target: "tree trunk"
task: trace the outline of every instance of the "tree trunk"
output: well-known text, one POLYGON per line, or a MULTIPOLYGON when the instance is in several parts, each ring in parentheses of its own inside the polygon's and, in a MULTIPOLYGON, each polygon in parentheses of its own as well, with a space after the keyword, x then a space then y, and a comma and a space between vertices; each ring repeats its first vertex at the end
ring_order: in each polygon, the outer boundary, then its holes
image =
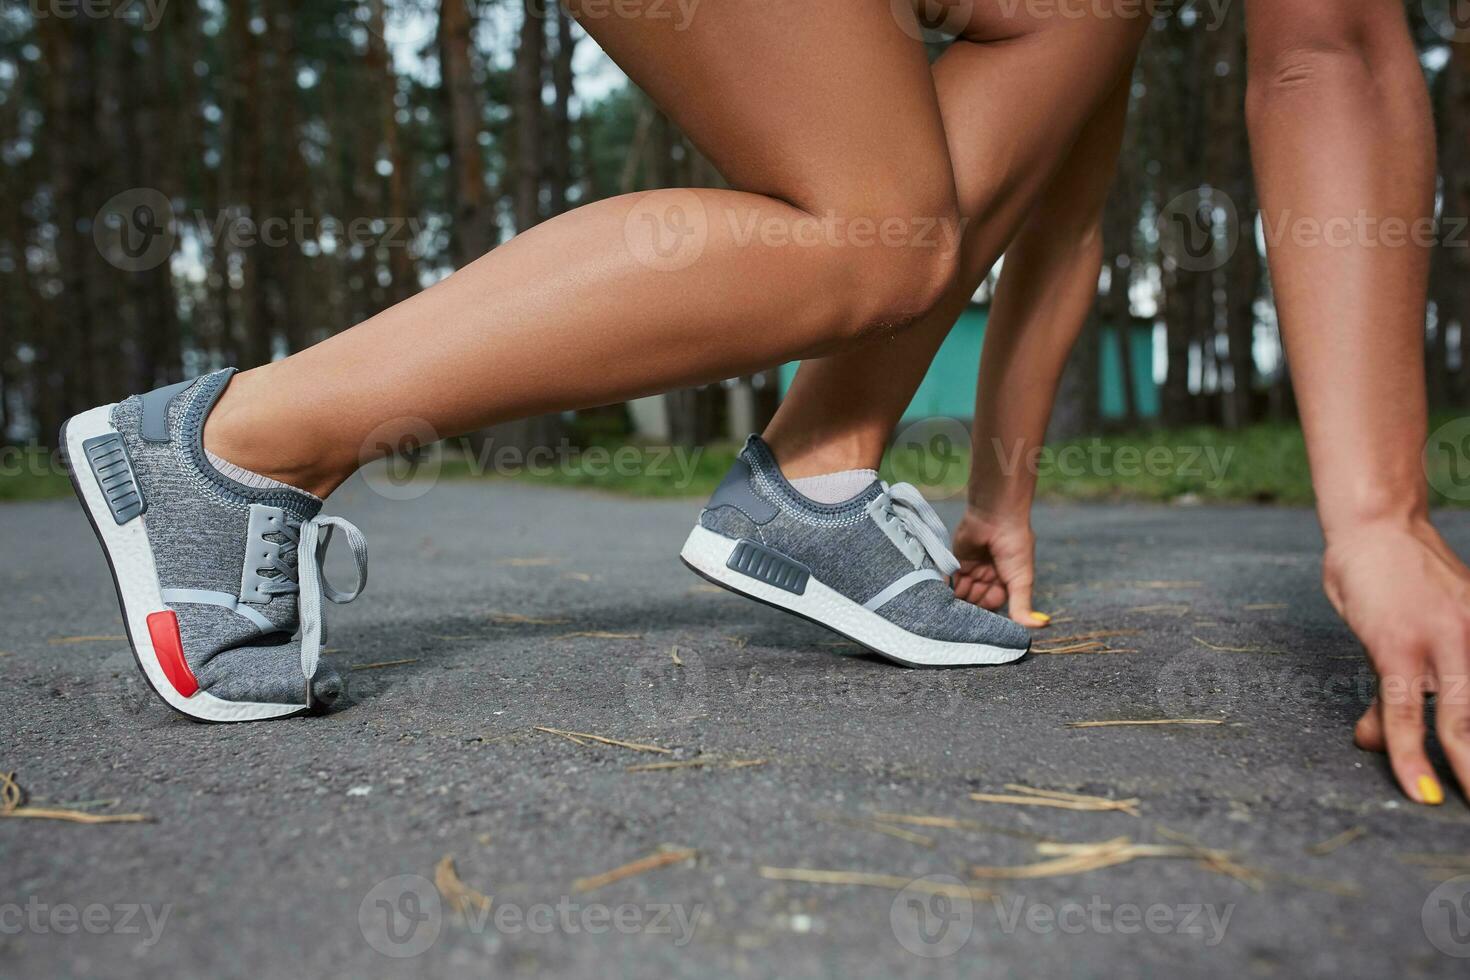
POLYGON ((1165 318, 1167 363, 1161 401, 1162 418, 1167 426, 1178 426, 1188 424, 1194 420, 1194 415, 1188 379, 1191 347, 1194 337, 1191 289, 1187 280, 1176 280, 1172 286, 1166 287, 1164 310, 1165 318))
POLYGON ((1211 186, 1223 192, 1235 211, 1234 225, 1228 229, 1236 244, 1218 280, 1224 291, 1225 360, 1220 381, 1220 413, 1224 426, 1235 430, 1253 421, 1255 301, 1260 289, 1260 257, 1256 245, 1254 184, 1245 125, 1246 78, 1244 12, 1238 8, 1229 10, 1210 40, 1210 63, 1217 66, 1215 83, 1208 87, 1206 169, 1211 186))
MULTIPOLYGON (((157 31, 146 34, 147 51, 134 59, 130 73, 136 82, 130 87, 138 101, 135 117, 134 140, 139 185, 151 183, 172 200, 182 200, 182 171, 177 154, 167 153, 168 135, 175 123, 171 109, 179 104, 175 94, 171 92, 165 68, 171 63, 168 46, 169 32, 157 31)), ((146 390, 178 380, 183 376, 181 331, 171 263, 166 261, 142 273, 143 282, 138 286, 136 371, 129 390, 146 390)), ((123 37, 122 42, 130 52, 136 50, 130 42, 133 38, 123 37)))
MULTIPOLYGON (((300 88, 297 82, 297 55, 290 0, 266 0, 268 39, 272 68, 270 73, 274 89, 275 119, 268 133, 275 150, 274 163, 270 170, 270 202, 277 218, 289 220, 294 230, 296 215, 314 217, 321 212, 311 204, 313 184, 301 152, 300 88)), ((279 289, 274 316, 288 353, 303 349, 312 342, 313 311, 319 294, 317 259, 305 253, 294 231, 282 247, 270 246, 273 277, 279 289)), ((314 223, 304 226, 306 236, 314 235, 318 230, 314 223)))
MULTIPOLYGON (((523 16, 514 70, 514 213, 517 234, 536 226, 544 217, 541 196, 545 168, 543 151, 544 83, 546 43, 546 12, 543 0, 523 0, 523 16)), ((563 437, 564 427, 560 415, 546 415, 496 426, 484 433, 499 445, 527 449, 543 446, 554 446, 563 437)))
POLYGON ((479 85, 475 77, 473 50, 474 23, 468 0, 441 0, 439 15, 439 46, 444 104, 447 117, 451 170, 448 188, 452 226, 451 239, 452 257, 456 267, 462 267, 490 250, 498 239, 494 210, 486 185, 483 151, 480 144, 484 118, 479 85))
POLYGON ((1060 381, 1046 436, 1047 441, 1065 440, 1095 433, 1100 429, 1099 385, 1101 328, 1099 312, 1095 305, 1068 359, 1060 381))
MULTIPOLYGON (((346 219, 365 221, 382 214, 384 197, 382 179, 375 168, 382 144, 376 121, 380 115, 375 99, 366 106, 348 94, 371 89, 380 75, 365 61, 348 79, 346 92, 340 93, 341 105, 338 120, 344 140, 351 147, 347 168, 344 209, 346 219)), ((370 317, 387 305, 386 296, 379 284, 377 249, 363 248, 347 254, 348 267, 347 282, 348 322, 359 322, 370 317)))
MULTIPOLYGON (((1157 114, 1150 121, 1155 128, 1153 157, 1164 178, 1158 189, 1163 222, 1195 222, 1193 210, 1204 169, 1203 148, 1207 139, 1199 65, 1205 61, 1200 29, 1171 16, 1162 32, 1166 40, 1146 63, 1151 67, 1149 87, 1157 96, 1155 103, 1157 114)), ((1199 416, 1189 384, 1191 354, 1202 337, 1214 329, 1208 315, 1209 273, 1199 271, 1199 252, 1213 232, 1213 221, 1208 214, 1200 214, 1195 229, 1174 228, 1183 236, 1194 234, 1193 243, 1182 253, 1171 255, 1163 271, 1163 304, 1168 362, 1162 396, 1162 416, 1167 426, 1192 424, 1199 416)))
POLYGON ((547 150, 548 160, 547 174, 550 197, 550 215, 560 214, 568 209, 573 177, 573 139, 570 103, 574 93, 573 57, 575 49, 574 21, 559 3, 552 6, 555 18, 557 44, 551 68, 554 98, 547 150))
MULTIPOLYGON (((264 164, 261 150, 259 41, 249 26, 254 4, 238 1, 229 11, 228 44, 233 64, 231 72, 232 88, 229 108, 232 163, 235 169, 231 189, 236 195, 233 211, 242 220, 257 223, 263 219, 262 204, 264 193, 261 171, 264 164)), ((236 325, 240 332, 238 344, 243 369, 270 361, 272 349, 272 328, 268 299, 269 282, 262 273, 261 248, 256 243, 239 248, 241 294, 236 325)))
POLYGON ((648 152, 648 144, 658 111, 640 92, 640 109, 623 167, 619 177, 618 193, 625 194, 633 192, 638 186, 638 175, 641 162, 648 152))
MULTIPOLYGON (((28 408, 34 410, 35 402, 30 397, 30 379, 17 354, 24 345, 35 351, 41 341, 36 330, 39 311, 33 302, 32 277, 25 260, 28 232, 22 201, 32 172, 30 161, 8 160, 0 156, 0 445, 22 433, 12 432, 16 422, 11 406, 18 408, 23 419, 28 408)), ((0 101, 0 132, 18 132, 21 107, 17 98, 0 101)), ((47 430, 34 434, 49 442, 55 433, 47 430)))
POLYGON ((390 169, 387 186, 387 213, 374 216, 384 219, 384 239, 382 243, 387 254, 389 284, 384 305, 392 305, 413 295, 418 289, 406 223, 414 213, 409 201, 407 181, 409 163, 400 137, 396 102, 398 86, 393 64, 383 39, 384 0, 373 0, 371 13, 378 30, 369 32, 367 64, 371 83, 378 93, 380 130, 383 148, 390 169))
POLYGON ((1230 375, 1228 389, 1224 394, 1223 417, 1226 428, 1236 429, 1255 421, 1254 394, 1255 364, 1254 356, 1255 302, 1259 295, 1261 279, 1261 262, 1254 234, 1254 198, 1247 174, 1237 185, 1238 201, 1242 202, 1240 241, 1226 271, 1227 299, 1226 326, 1230 375))
POLYGON ((543 75, 546 38, 545 12, 541 0, 523 0, 524 16, 515 63, 516 175, 515 188, 515 213, 517 232, 524 232, 538 223, 542 218, 540 197, 543 173, 542 145, 543 89, 543 75))

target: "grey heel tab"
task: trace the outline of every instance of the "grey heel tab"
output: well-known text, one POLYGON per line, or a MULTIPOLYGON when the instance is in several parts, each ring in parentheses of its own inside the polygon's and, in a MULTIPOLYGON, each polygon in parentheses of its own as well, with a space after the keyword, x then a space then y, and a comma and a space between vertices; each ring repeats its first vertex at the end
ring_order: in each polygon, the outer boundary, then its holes
POLYGON ((213 383, 217 385, 209 402, 211 406, 223 390, 224 384, 237 370, 231 367, 205 375, 158 388, 139 396, 141 407, 141 417, 139 435, 144 441, 155 443, 167 443, 171 441, 169 414, 172 403, 181 395, 195 385, 203 382, 207 384, 213 383))
POLYGON ((169 407, 176 398, 196 382, 197 378, 184 381, 155 389, 140 396, 141 408, 141 418, 139 434, 144 441, 156 443, 168 443, 171 438, 169 427, 169 407))
POLYGON ((767 524, 776 517, 778 510, 774 504, 756 495, 752 488, 752 469, 744 458, 738 457, 706 505, 708 510, 724 506, 732 507, 744 514, 757 525, 767 524))

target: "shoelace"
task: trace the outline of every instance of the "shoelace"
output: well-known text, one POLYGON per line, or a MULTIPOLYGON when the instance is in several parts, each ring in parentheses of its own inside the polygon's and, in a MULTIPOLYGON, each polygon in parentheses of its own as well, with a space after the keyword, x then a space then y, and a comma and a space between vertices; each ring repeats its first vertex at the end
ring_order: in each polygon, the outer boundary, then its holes
POLYGON ((900 483, 890 486, 883 484, 887 499, 884 511, 898 522, 907 535, 916 540, 931 559, 941 574, 947 579, 959 571, 960 563, 949 548, 951 539, 947 528, 935 510, 912 484, 900 483))
POLYGON ((323 599, 339 604, 351 602, 361 593, 366 584, 368 560, 365 536, 356 526, 343 518, 327 516, 313 518, 301 523, 287 521, 284 532, 296 545, 296 562, 276 561, 272 566, 281 574, 262 584, 262 591, 271 595, 300 592, 299 613, 301 625, 301 666, 308 681, 315 676, 322 646, 326 638, 323 599), (335 588, 327 581, 322 566, 335 528, 343 530, 357 567, 357 582, 353 589, 345 592, 335 588))

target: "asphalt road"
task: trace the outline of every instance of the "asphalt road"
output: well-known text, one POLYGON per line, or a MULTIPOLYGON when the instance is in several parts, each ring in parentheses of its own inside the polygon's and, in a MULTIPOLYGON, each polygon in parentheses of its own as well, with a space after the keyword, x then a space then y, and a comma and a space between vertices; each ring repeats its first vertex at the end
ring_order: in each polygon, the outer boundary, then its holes
MULTIPOLYGON (((1405 804, 1380 759, 1353 749, 1348 733, 1370 692, 1358 649, 1319 593, 1319 537, 1309 512, 1269 509, 1054 507, 1038 515, 1043 606, 1059 613, 1052 635, 1136 629, 1104 641, 1129 653, 1042 655, 991 670, 909 671, 884 664, 811 625, 704 586, 674 558, 698 504, 634 501, 503 483, 444 483, 416 500, 391 503, 355 482, 332 504, 369 533, 372 584, 358 603, 330 610, 332 655, 343 666, 410 662, 348 671, 353 703, 329 716, 250 726, 195 726, 148 699, 124 646, 110 582, 87 524, 72 501, 0 506, 0 770, 14 770, 34 806, 74 805, 93 813, 148 813, 151 823, 94 825, 0 818, 0 974, 10 977, 997 976, 1464 977, 1470 958, 1470 811, 1458 794, 1437 810, 1405 804), (1260 874, 1243 880, 1189 858, 1153 858, 1064 876, 971 882, 970 868, 1042 861, 1036 841, 1176 843, 1181 834, 1260 874), (976 802, 1010 784, 1139 800, 1139 816, 976 802), (906 889, 772 880, 762 867, 872 872, 925 883, 906 889), (574 884, 670 845, 697 855, 584 891, 574 884), (449 884, 430 885, 448 855, 465 885, 494 899, 457 913, 449 884), (1221 725, 1069 728, 1069 721, 1216 718, 1221 725), (538 725, 671 749, 647 753, 538 731, 538 725), (878 812, 972 820, 956 829, 873 821, 878 812), (926 893, 961 881, 989 888, 994 897, 926 893), (715 764, 629 772, 629 766, 713 759, 715 764), (1358 836, 1324 855, 1310 848, 1347 831, 1358 836)), ((1470 552, 1470 514, 1441 520, 1461 552, 1470 552)))

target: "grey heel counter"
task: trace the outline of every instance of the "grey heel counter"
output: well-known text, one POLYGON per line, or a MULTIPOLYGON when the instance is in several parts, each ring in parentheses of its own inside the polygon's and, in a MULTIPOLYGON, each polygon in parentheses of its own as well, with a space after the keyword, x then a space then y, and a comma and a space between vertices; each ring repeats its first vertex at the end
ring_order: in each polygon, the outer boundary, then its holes
POLYGON ((753 489, 753 474, 750 466, 744 458, 737 459, 706 505, 706 510, 714 510, 723 507, 731 507, 743 514, 753 523, 759 525, 767 524, 777 516, 778 508, 774 504, 757 495, 753 489))

